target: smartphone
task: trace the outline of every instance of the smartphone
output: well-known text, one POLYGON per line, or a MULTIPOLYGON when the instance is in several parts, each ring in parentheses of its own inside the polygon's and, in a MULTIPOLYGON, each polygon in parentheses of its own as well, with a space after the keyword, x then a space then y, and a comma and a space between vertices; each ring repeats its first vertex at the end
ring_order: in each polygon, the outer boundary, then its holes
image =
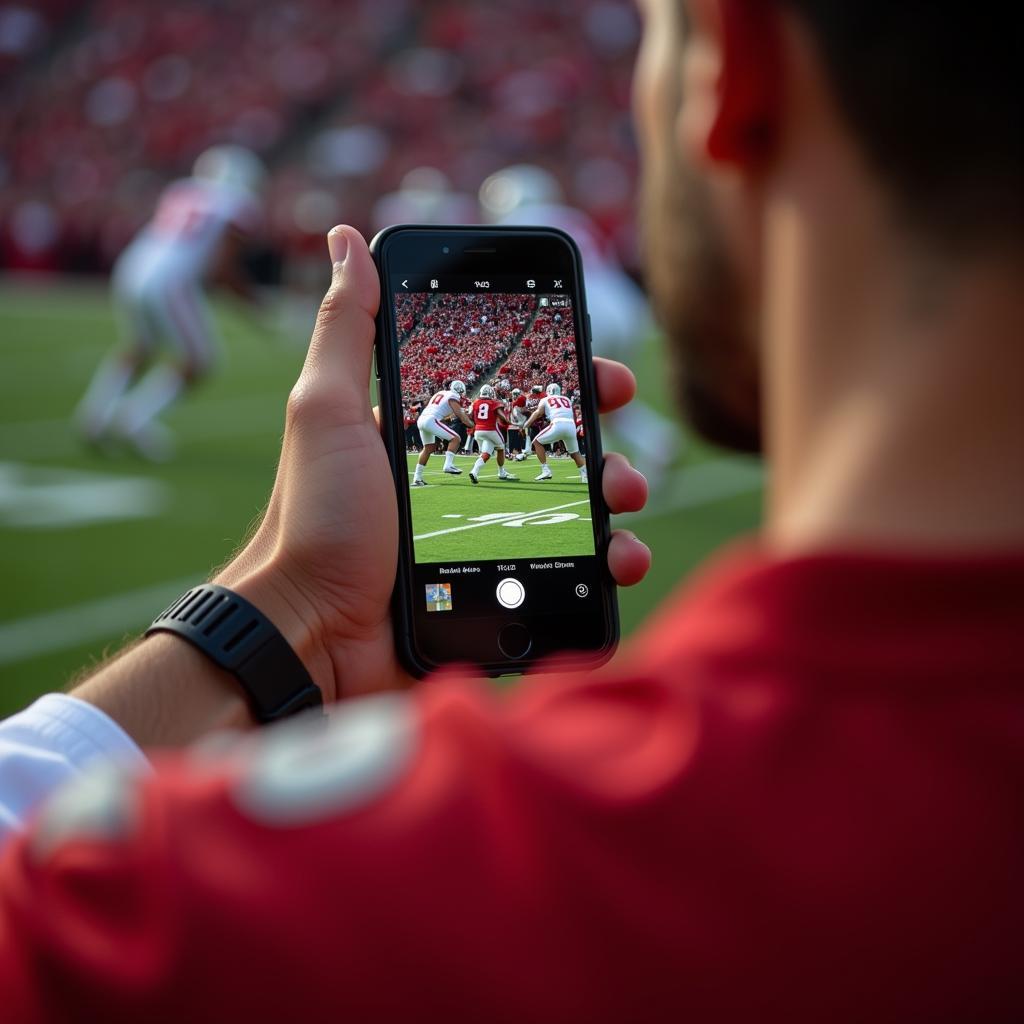
POLYGON ((370 244, 383 287, 375 351, 382 429, 394 472, 400 523, 400 551, 393 609, 399 657, 419 677, 450 663, 470 663, 489 675, 523 672, 546 658, 554 666, 593 667, 609 659, 620 635, 616 591, 607 567, 610 521, 601 494, 602 457, 589 329, 579 251, 567 233, 548 227, 451 227, 402 225, 382 230, 370 244))

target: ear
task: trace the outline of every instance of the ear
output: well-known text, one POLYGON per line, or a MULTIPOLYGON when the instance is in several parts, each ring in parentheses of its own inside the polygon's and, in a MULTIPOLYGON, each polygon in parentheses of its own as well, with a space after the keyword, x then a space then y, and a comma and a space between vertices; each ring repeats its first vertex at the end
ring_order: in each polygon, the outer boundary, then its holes
POLYGON ((740 169, 753 170, 771 156, 777 141, 782 91, 780 35, 776 5, 759 0, 693 0, 693 45, 699 50, 698 69, 688 76, 684 89, 684 132, 694 156, 714 164, 727 164, 740 169), (695 114, 692 118, 685 117, 687 107, 695 114))

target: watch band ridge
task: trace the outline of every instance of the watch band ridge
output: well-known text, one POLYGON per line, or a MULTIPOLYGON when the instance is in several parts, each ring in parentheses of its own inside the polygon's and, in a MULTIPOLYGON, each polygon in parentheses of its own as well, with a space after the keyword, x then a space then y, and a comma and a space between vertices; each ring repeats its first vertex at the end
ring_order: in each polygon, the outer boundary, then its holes
POLYGON ((270 722, 310 707, 322 706, 321 694, 299 658, 270 620, 241 595, 217 584, 203 584, 187 590, 157 617, 146 632, 147 636, 155 632, 171 632, 186 640, 239 680, 259 721, 270 722))

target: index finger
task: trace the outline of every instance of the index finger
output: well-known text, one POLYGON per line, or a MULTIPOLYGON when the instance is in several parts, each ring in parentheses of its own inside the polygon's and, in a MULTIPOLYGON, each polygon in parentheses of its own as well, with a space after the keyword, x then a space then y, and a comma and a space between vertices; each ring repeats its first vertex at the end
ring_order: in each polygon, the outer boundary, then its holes
POLYGON ((613 411, 627 404, 636 394, 636 380, 632 371, 622 363, 596 356, 593 361, 597 386, 598 405, 600 412, 605 413, 613 411))

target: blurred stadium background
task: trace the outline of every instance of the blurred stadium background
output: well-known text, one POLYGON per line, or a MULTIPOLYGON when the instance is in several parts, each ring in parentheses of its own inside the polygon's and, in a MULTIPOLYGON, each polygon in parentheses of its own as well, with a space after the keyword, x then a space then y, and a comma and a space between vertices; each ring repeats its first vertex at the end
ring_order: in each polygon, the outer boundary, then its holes
MULTIPOLYGON (((629 117, 630 75, 639 30, 631 3, 615 0, 517 0, 496 4, 467 0, 293 0, 274 4, 228 0, 151 5, 118 0, 0 3, 0 596, 0 714, 6 714, 115 647, 179 592, 229 555, 265 502, 273 477, 286 396, 299 368, 315 307, 329 276, 323 234, 335 223, 348 221, 368 234, 389 219, 395 193, 409 175, 442 191, 473 220, 477 190, 488 174, 513 163, 536 164, 556 176, 568 203, 589 215, 607 248, 633 274, 638 266, 634 218, 635 152, 629 117), (225 346, 218 374, 166 418, 178 439, 177 457, 167 465, 104 457, 80 446, 70 416, 94 368, 117 337, 105 279, 117 255, 149 216, 164 185, 187 172, 199 152, 223 141, 244 145, 260 155, 270 170, 265 232, 247 254, 247 267, 269 299, 261 313, 223 296, 212 303, 225 346)), ((631 631, 683 573, 724 541, 755 526, 759 512, 760 468, 688 441, 654 485, 649 511, 622 519, 652 546, 656 565, 647 583, 621 595, 624 629, 631 631)), ((659 342, 642 324, 630 358, 650 406, 669 411, 659 342)), ((634 437, 633 451, 658 458, 634 437)))

